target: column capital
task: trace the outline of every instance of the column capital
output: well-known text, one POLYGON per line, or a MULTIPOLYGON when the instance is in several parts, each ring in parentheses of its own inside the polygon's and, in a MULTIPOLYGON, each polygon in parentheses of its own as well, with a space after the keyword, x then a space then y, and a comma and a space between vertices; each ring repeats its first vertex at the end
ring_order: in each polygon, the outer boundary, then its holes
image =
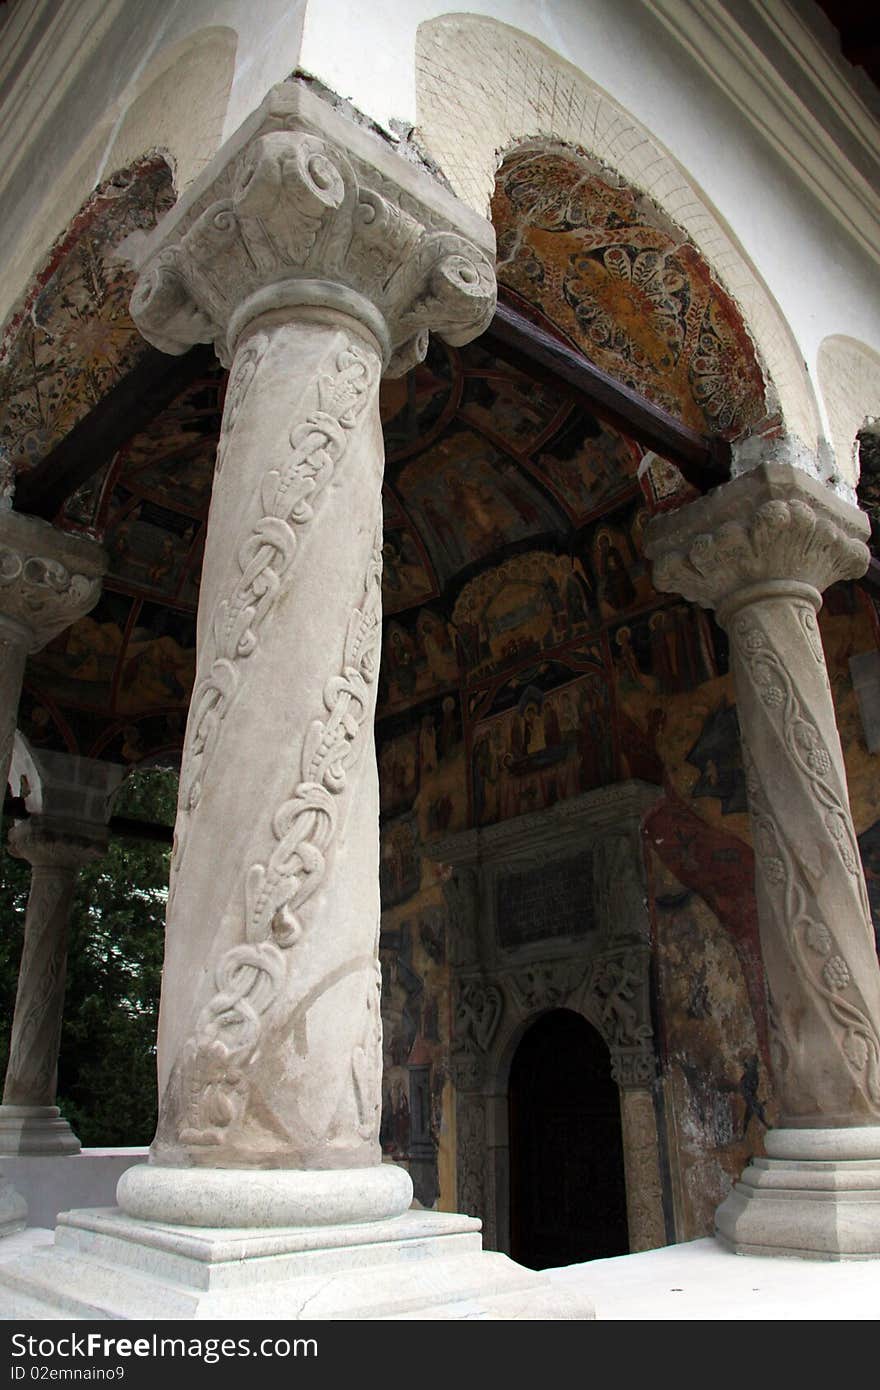
POLYGON ((489 324, 495 306, 494 235, 490 224, 459 202, 426 171, 404 158, 373 131, 347 118, 300 83, 292 80, 273 89, 257 112, 234 135, 149 238, 131 302, 132 317, 145 338, 163 351, 178 355, 198 342, 213 341, 221 362, 230 365, 239 335, 251 320, 268 311, 307 307, 340 310, 363 322, 380 344, 385 374, 400 376, 424 357, 430 330, 457 346, 472 340, 489 324))
POLYGON ((722 623, 743 602, 781 590, 798 590, 818 607, 820 593, 835 581, 859 578, 868 567, 868 517, 819 482, 792 465, 768 461, 676 511, 654 518, 647 529, 646 554, 653 563, 653 581, 658 590, 678 593, 703 607, 718 609, 722 623))
POLYGON ((68 626, 91 610, 99 598, 102 578, 107 566, 107 555, 96 542, 61 531, 41 519, 8 510, 0 512, 0 637, 25 647, 29 653, 37 651, 68 626))

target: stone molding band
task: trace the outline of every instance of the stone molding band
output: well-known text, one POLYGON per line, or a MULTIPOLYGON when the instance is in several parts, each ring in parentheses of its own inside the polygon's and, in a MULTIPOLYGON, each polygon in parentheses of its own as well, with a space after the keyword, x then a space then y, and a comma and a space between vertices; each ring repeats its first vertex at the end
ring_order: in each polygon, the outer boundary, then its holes
POLYGON ((226 336, 229 359, 233 359, 238 342, 256 320, 266 314, 281 310, 300 309, 334 310, 355 320, 375 339, 382 360, 383 370, 389 366, 393 350, 390 335, 384 318, 367 298, 345 285, 322 279, 286 279, 259 288, 244 300, 231 314, 226 336))
POLYGON ((756 602, 769 600, 794 601, 801 600, 812 606, 817 614, 822 606, 822 595, 814 586, 796 580, 768 579, 744 587, 718 603, 716 611, 716 619, 725 630, 733 618, 738 612, 756 602))
POLYGON ((413 1188, 408 1172, 396 1165, 385 1164, 342 1170, 271 1170, 223 1168, 176 1168, 149 1163, 136 1165, 122 1174, 117 1187, 117 1204, 128 1215, 142 1220, 190 1226, 229 1228, 252 1228, 341 1225, 345 1223, 379 1221, 402 1215, 411 1204, 413 1188))

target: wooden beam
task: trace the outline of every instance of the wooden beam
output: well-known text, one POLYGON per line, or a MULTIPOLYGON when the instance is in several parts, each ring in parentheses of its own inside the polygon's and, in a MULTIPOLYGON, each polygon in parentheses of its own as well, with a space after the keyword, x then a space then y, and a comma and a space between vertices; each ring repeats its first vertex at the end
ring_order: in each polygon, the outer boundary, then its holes
POLYGON ((17 476, 14 503, 16 510, 52 521, 66 500, 94 474, 99 471, 132 436, 142 430, 188 386, 217 366, 211 346, 199 345, 180 357, 172 357, 149 346, 135 365, 52 450, 39 464, 17 476))
POLYGON ((701 492, 730 479, 730 445, 726 440, 705 436, 693 430, 592 363, 584 355, 533 322, 511 304, 500 302, 486 334, 490 349, 523 372, 538 379, 567 386, 583 406, 599 418, 629 434, 641 444, 676 464, 687 481, 701 492))

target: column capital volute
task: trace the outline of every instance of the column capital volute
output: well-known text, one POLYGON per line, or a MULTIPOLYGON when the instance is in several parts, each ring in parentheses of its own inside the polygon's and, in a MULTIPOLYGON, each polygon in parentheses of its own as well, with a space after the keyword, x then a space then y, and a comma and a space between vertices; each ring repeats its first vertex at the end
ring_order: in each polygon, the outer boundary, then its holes
POLYGON ((818 608, 822 591, 837 581, 858 578, 867 570, 869 521, 862 512, 802 470, 787 463, 766 462, 737 477, 674 512, 655 517, 647 527, 645 551, 653 566, 653 583, 658 590, 678 593, 703 607, 716 609, 721 622, 749 599, 788 592, 812 599, 818 608))
POLYGON ((44 520, 4 509, 0 514, 0 638, 22 644, 29 653, 37 651, 63 630, 92 609, 100 596, 102 579, 107 567, 107 553, 94 541, 62 532, 44 520))
POLYGON ((8 836, 8 847, 11 854, 30 863, 33 867, 77 871, 86 863, 102 858, 107 851, 109 832, 106 826, 51 817, 32 816, 14 824, 8 836))
POLYGON ((485 330, 495 304, 494 235, 490 224, 451 195, 429 172, 403 157, 374 131, 346 117, 297 80, 277 86, 151 234, 140 259, 141 273, 131 299, 132 317, 146 339, 165 352, 180 354, 198 342, 212 341, 223 364, 230 365, 237 340, 249 322, 271 310, 340 310, 363 322, 380 344, 386 376, 401 375, 425 356, 429 331, 461 346, 485 330))

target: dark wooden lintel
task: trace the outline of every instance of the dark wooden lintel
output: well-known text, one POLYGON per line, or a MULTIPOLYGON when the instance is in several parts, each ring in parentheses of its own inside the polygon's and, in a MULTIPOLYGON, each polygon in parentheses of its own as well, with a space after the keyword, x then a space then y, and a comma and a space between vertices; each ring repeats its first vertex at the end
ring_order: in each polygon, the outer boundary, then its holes
POLYGON ((211 346, 199 345, 180 357, 173 357, 148 346, 137 363, 33 469, 20 473, 17 478, 14 503, 16 510, 52 521, 66 500, 95 473, 105 466, 126 442, 146 427, 188 386, 217 366, 211 346))
POLYGON ((599 418, 630 435, 642 445, 676 464, 687 481, 701 492, 727 481, 730 475, 730 446, 726 440, 702 435, 688 427, 596 366, 578 351, 534 323, 508 303, 500 302, 485 336, 492 350, 523 372, 551 384, 563 383, 585 407, 599 418))

